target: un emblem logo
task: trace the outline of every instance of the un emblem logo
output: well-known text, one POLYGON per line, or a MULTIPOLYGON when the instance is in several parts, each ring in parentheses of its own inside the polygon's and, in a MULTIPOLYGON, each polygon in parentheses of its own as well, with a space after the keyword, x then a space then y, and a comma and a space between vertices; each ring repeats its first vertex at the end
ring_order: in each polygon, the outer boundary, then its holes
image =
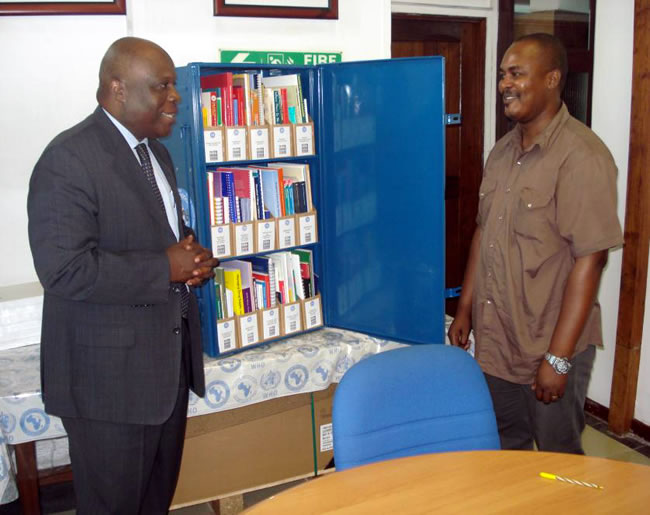
POLYGON ((219 366, 221 370, 227 373, 232 373, 239 369, 241 365, 241 360, 234 358, 225 358, 219 361, 219 366))
POLYGON ((222 381, 218 380, 212 382, 207 385, 204 400, 208 406, 216 410, 226 404, 230 396, 230 390, 227 384, 222 381))
POLYGON ((335 341, 339 341, 342 339, 342 335, 339 333, 327 330, 323 333, 323 337, 328 341, 330 342, 335 341))
POLYGON ((49 416, 40 408, 33 408, 24 412, 20 420, 20 427, 25 434, 31 436, 38 436, 46 432, 50 424, 49 416))
POLYGON ((339 374, 344 374, 354 363, 349 357, 345 356, 343 356, 336 364, 336 372, 339 374))
POLYGON ((286 373, 284 381, 286 387, 290 390, 295 392, 303 389, 309 377, 308 369, 302 365, 298 364, 289 368, 286 373))
POLYGON ((281 375, 279 371, 275 370, 268 370, 262 374, 260 380, 260 384, 263 390, 267 391, 275 389, 279 386, 281 379, 281 375))
POLYGON ((248 375, 241 378, 236 385, 234 395, 235 400, 241 404, 249 402, 255 397, 257 386, 256 380, 251 376, 248 375))
POLYGON ((325 361, 319 361, 311 370, 312 373, 311 378, 312 383, 319 386, 327 386, 329 383, 330 375, 330 371, 333 367, 332 363, 325 361))
POLYGON ((304 344, 299 346, 297 350, 306 357, 311 357, 315 356, 318 352, 318 348, 312 345, 306 344, 304 344))
POLYGON ((2 433, 7 433, 5 434, 11 433, 15 430, 16 420, 15 416, 9 413, 0 412, 0 428, 2 429, 2 433))

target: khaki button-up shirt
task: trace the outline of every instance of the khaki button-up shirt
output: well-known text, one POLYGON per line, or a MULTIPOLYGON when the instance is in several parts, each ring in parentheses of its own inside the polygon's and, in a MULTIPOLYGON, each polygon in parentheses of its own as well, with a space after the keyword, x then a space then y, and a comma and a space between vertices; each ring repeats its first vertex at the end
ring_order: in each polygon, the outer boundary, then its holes
MULTIPOLYGON (((622 244, 622 233, 616 210, 616 166, 608 149, 592 131, 570 115, 564 105, 551 122, 529 148, 523 149, 521 131, 519 125, 498 141, 488 159, 480 189, 477 222, 481 230, 480 251, 473 302, 473 324, 476 341, 476 357, 484 372, 520 384, 532 383, 544 354, 547 350, 559 315, 566 284, 576 258, 622 244)), ((596 301, 575 350, 576 354, 586 349, 589 344, 602 345, 600 307, 596 301)))

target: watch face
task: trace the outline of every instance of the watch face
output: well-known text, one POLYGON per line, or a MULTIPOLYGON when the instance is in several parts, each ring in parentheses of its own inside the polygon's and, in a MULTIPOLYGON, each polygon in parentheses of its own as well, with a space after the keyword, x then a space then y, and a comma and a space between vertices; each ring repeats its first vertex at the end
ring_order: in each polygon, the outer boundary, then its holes
POLYGON ((559 374, 567 374, 569 370, 569 364, 567 360, 563 359, 557 359, 555 362, 555 368, 559 374))

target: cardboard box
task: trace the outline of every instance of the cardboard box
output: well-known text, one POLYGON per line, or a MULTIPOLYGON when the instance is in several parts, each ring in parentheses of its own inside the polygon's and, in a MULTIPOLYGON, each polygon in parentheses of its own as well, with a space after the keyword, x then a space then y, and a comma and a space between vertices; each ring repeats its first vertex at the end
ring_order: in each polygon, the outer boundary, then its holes
MULTIPOLYGON (((311 393, 305 393, 276 399, 222 412, 189 418, 187 427, 183 457, 178 484, 171 508, 190 505, 290 481, 295 479, 314 475, 314 461, 311 404, 311 393)), ((317 468, 322 471, 330 462, 333 454, 331 450, 321 451, 321 427, 331 423, 331 406, 335 384, 325 390, 314 393, 314 416, 316 429, 317 457, 317 468)))

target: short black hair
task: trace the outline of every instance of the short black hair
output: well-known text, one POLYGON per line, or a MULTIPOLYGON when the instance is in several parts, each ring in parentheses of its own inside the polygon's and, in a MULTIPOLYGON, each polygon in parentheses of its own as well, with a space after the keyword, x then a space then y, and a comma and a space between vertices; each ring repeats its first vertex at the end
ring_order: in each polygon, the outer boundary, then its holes
POLYGON ((538 45, 547 57, 549 66, 549 70, 557 69, 561 72, 560 91, 562 91, 566 82, 568 70, 568 64, 566 48, 559 38, 551 34, 545 33, 535 33, 522 36, 515 41, 515 43, 524 42, 533 42, 538 45))

